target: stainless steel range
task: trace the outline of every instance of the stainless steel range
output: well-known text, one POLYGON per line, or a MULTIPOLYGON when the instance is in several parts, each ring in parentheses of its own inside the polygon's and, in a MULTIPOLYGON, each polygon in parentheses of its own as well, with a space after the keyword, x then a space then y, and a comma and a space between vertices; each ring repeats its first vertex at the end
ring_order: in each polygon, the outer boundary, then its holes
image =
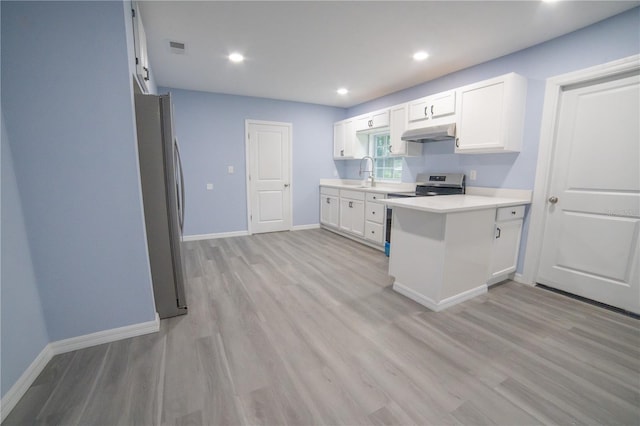
MULTIPOLYGON (((389 193, 386 198, 404 198, 430 196, 451 195, 456 195, 465 194, 466 190, 465 175, 461 173, 422 173, 417 175, 415 191, 411 192, 389 193)), ((390 243, 391 226, 392 216, 392 210, 389 206, 387 209, 386 238, 385 242, 390 243)))

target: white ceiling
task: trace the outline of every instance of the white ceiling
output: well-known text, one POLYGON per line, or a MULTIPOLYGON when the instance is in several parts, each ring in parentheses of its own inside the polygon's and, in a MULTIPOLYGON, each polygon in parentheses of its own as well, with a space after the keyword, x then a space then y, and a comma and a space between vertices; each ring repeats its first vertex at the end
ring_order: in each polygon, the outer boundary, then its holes
POLYGON ((561 1, 554 3, 535 1, 385 1, 363 2, 359 1, 229 2, 143 1, 140 7, 147 38, 150 63, 158 86, 279 99, 348 107, 520 50, 570 32, 637 6, 639 1, 561 1), (185 55, 173 54, 169 48, 169 40, 186 43, 185 55), (233 51, 244 53, 245 63, 231 65, 226 56, 233 51), (431 58, 419 63, 411 59, 416 50, 427 50, 431 58), (345 86, 351 91, 347 96, 336 95, 336 88, 345 86))

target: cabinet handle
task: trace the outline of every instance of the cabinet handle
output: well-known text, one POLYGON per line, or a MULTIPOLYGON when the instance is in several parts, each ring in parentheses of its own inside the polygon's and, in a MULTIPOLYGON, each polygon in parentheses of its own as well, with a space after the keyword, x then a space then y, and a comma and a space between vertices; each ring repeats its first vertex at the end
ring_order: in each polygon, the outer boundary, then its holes
POLYGON ((424 115, 427 116, 428 116, 428 110, 427 112, 428 106, 425 106, 424 109, 424 115))
POLYGON ((375 215, 375 211, 372 211, 372 215, 375 215))
POLYGON ((344 156, 344 150, 341 150, 340 152, 340 156, 344 156))
POLYGON ((150 68, 144 67, 143 66, 144 73, 145 71, 145 75, 144 79, 145 81, 149 81, 150 80, 149 69, 150 68))
POLYGON ((432 117, 434 113, 434 105, 431 105, 430 109, 431 115, 432 117))
POLYGON ((512 215, 516 215, 516 211, 514 210, 512 211, 511 212, 512 215))
POLYGON ((328 204, 330 204, 330 199, 331 198, 327 197, 326 202, 328 204))
POLYGON ((498 239, 501 237, 501 230, 498 226, 496 229, 497 229, 497 234, 495 238, 498 239))
POLYGON ((374 201, 375 200, 377 199, 377 196, 374 196, 372 197, 374 201))
POLYGON ((459 138, 456 138, 455 143, 455 145, 458 149, 459 147, 459 138))
POLYGON ((369 120, 368 125, 370 126, 368 127, 373 127, 373 120, 369 120))
POLYGON ((352 208, 353 206, 353 202, 351 201, 349 201, 349 208, 352 208))
POLYGON ((389 152, 392 152, 392 145, 389 145, 388 150, 389 148, 389 152))
POLYGON ((375 234, 375 231, 372 230, 371 233, 374 234, 375 234))

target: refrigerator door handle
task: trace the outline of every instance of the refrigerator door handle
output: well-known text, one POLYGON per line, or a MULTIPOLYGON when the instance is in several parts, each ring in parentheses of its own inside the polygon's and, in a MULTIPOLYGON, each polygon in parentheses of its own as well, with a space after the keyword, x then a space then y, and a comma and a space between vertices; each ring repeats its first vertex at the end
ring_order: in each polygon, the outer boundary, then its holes
POLYGON ((180 205, 180 226, 182 233, 184 229, 185 202, 184 180, 182 163, 181 158, 178 141, 175 138, 174 143, 177 160, 177 164, 179 168, 180 182, 180 201, 179 199, 180 205))

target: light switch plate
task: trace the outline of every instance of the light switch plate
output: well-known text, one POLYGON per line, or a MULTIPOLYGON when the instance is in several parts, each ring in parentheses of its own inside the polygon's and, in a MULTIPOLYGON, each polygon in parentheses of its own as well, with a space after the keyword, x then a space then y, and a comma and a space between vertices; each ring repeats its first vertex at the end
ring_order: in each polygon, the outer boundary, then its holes
POLYGON ((469 177, 469 178, 471 181, 475 181, 477 177, 477 171, 475 170, 470 170, 469 177))
POLYGON ((233 174, 234 172, 234 166, 228 166, 228 174, 233 174))
POLYGON ((206 189, 209 190, 213 190, 213 183, 207 183, 206 185, 206 189))

